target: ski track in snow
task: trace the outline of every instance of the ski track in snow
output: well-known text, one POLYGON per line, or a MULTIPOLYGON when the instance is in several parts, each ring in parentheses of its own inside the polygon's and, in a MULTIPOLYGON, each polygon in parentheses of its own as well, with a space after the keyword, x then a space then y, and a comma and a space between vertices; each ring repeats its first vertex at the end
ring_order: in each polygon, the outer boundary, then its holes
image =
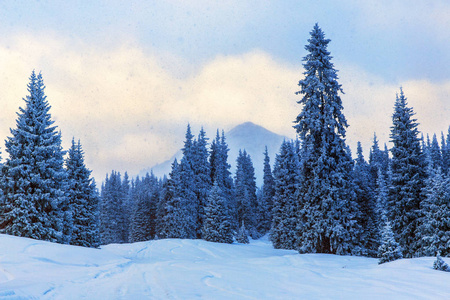
POLYGON ((381 265, 377 265, 377 260, 369 258, 313 254, 300 255, 293 250, 274 250, 267 239, 252 241, 250 245, 209 243, 201 240, 185 240, 173 239, 118 245, 114 244, 94 249, 54 244, 0 234, 0 300, 37 299, 266 299, 450 299, 450 273, 435 271, 431 268, 434 258, 405 259, 381 265))

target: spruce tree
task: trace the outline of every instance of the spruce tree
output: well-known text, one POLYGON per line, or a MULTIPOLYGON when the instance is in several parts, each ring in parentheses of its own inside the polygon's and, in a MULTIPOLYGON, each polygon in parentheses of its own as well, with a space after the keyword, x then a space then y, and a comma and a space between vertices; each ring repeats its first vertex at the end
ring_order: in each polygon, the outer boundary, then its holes
POLYGON ((231 176, 230 168, 230 164, 228 164, 228 152, 229 150, 223 130, 222 132, 222 136, 219 135, 219 131, 217 131, 216 138, 211 142, 210 157, 210 177, 213 183, 216 181, 219 187, 222 192, 226 202, 227 210, 231 220, 233 229, 237 231, 238 230, 237 211, 237 205, 235 200, 233 180, 231 176))
POLYGON ((66 160, 66 167, 68 182, 67 196, 71 214, 72 224, 72 234, 70 244, 87 247, 98 247, 100 243, 99 228, 99 197, 93 180, 90 176, 92 172, 85 166, 84 159, 84 153, 80 141, 77 144, 72 138, 72 145, 68 152, 68 157, 66 160))
POLYGON ((242 222, 242 224, 240 228, 239 229, 238 233, 236 237, 236 240, 238 243, 247 244, 249 243, 249 237, 248 239, 249 234, 244 222, 242 222))
POLYGON ((392 174, 392 182, 389 191, 389 195, 388 208, 389 218, 392 222, 392 229, 396 237, 398 242, 403 249, 405 257, 413 257, 418 249, 418 237, 416 237, 416 232, 420 215, 420 204, 423 198, 422 191, 425 185, 426 175, 426 166, 425 157, 422 151, 418 134, 417 123, 414 117, 413 109, 408 107, 407 100, 401 88, 400 95, 397 95, 394 109, 393 120, 393 124, 390 135, 393 146, 391 150, 392 154, 391 168, 392 174))
POLYGON ((434 133, 431 144, 429 151, 430 151, 431 164, 434 169, 443 168, 443 163, 441 151, 436 135, 434 133))
POLYGON ((133 201, 130 225, 130 242, 148 241, 154 238, 156 234, 156 217, 157 211, 156 211, 160 195, 160 191, 158 179, 154 176, 153 172, 150 176, 148 173, 141 181, 138 176, 134 182, 131 194, 133 201))
POLYGON ((201 238, 201 229, 203 226, 203 222, 205 215, 204 208, 207 204, 208 200, 208 194, 212 186, 210 175, 210 165, 208 161, 208 156, 207 141, 208 139, 205 132, 202 127, 200 132, 196 141, 194 141, 193 148, 193 159, 192 166, 194 174, 195 180, 195 192, 197 199, 198 207, 197 234, 197 238, 201 238))
POLYGON ((268 153, 267 147, 266 145, 264 155, 263 180, 263 185, 261 191, 261 195, 258 202, 258 223, 257 228, 259 233, 263 235, 269 231, 271 227, 272 219, 273 199, 275 192, 274 186, 275 186, 273 175, 271 169, 270 163, 270 159, 268 153))
POLYGON ((365 254, 376 258, 378 248, 377 227, 375 213, 375 197, 371 183, 371 176, 369 164, 365 160, 362 151, 362 147, 360 141, 357 144, 357 158, 355 159, 354 176, 354 181, 356 189, 357 202, 359 206, 360 213, 359 224, 363 227, 362 237, 365 254))
POLYGON ((297 238, 300 225, 301 219, 299 219, 299 205, 297 201, 299 185, 299 162, 297 154, 292 143, 284 140, 280 149, 280 153, 275 157, 274 175, 275 191, 273 199, 273 215, 270 236, 274 248, 279 249, 297 249, 297 238))
POLYGON ((207 204, 204 209, 205 213, 205 217, 202 229, 202 238, 207 241, 223 243, 233 243, 233 233, 231 224, 229 216, 227 213, 225 200, 222 195, 219 186, 215 183, 209 195, 207 204))
POLYGON ((100 237, 102 245, 113 243, 125 243, 124 218, 125 218, 124 205, 124 199, 122 189, 122 183, 121 174, 113 170, 110 175, 106 177, 101 193, 100 210, 100 237))
POLYGON ((421 209, 422 211, 417 232, 418 246, 417 254, 425 256, 435 256, 438 252, 444 256, 450 256, 450 178, 443 175, 440 168, 438 168, 427 181, 427 185, 424 189, 426 197, 421 203, 421 209))
POLYGON ((389 221, 387 221, 383 228, 382 235, 381 244, 378 249, 378 253, 379 263, 380 264, 392 261, 403 258, 400 246, 396 241, 389 221))
POLYGON ((16 122, 17 127, 11 130, 12 136, 6 139, 6 151, 9 155, 3 169, 4 184, 3 188, 4 198, 4 206, 0 227, 4 233, 19 236, 55 242, 67 242, 70 238, 66 233, 70 234, 69 228, 70 224, 66 194, 66 174, 63 167, 64 163, 61 141, 61 134, 54 125, 50 112, 51 107, 48 102, 44 91, 45 87, 41 73, 37 76, 33 70, 28 87, 29 94, 24 99, 26 108, 21 108, 16 122))
POLYGON ((253 164, 250 157, 245 150, 243 151, 240 150, 237 160, 235 182, 235 194, 237 206, 237 219, 240 224, 245 223, 252 237, 257 239, 256 220, 257 201, 256 196, 256 187, 253 164))
POLYGON ((433 264, 433 269, 448 272, 450 272, 450 268, 446 262, 441 258, 440 253, 438 253, 436 257, 436 261, 433 264))
POLYGON ((335 70, 327 47, 330 41, 316 23, 310 34, 309 44, 304 47, 309 52, 304 59, 305 78, 298 83, 302 90, 296 93, 302 95, 302 99, 297 102, 304 107, 296 119, 294 127, 302 141, 302 185, 298 200, 302 207, 303 216, 302 229, 300 233, 300 251, 339 254, 348 254, 355 253, 359 245, 361 228, 357 222, 359 213, 356 202, 352 176, 352 161, 345 143, 345 137, 347 122, 342 112, 342 102, 339 94, 343 90, 338 82, 337 70, 335 70))

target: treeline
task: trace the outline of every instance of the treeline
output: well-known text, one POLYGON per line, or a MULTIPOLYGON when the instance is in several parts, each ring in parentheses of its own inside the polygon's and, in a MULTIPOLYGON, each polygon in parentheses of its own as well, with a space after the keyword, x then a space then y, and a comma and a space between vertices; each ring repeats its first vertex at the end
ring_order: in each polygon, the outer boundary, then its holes
POLYGON ((250 156, 244 150, 239 152, 237 160, 236 173, 233 179, 228 162, 228 148, 224 132, 220 136, 219 131, 209 147, 203 128, 195 139, 188 124, 183 150, 183 156, 180 162, 174 161, 168 178, 157 179, 153 174, 148 174, 142 179, 138 177, 130 181, 126 172, 122 179, 121 173, 113 172, 106 177, 101 194, 101 238, 103 243, 117 243, 142 241, 157 238, 200 238, 210 241, 232 243, 239 230, 247 232, 244 238, 249 234, 254 238, 258 238, 270 230, 273 192, 273 181, 267 149, 265 153, 265 186, 261 191, 256 188, 254 167, 250 156))

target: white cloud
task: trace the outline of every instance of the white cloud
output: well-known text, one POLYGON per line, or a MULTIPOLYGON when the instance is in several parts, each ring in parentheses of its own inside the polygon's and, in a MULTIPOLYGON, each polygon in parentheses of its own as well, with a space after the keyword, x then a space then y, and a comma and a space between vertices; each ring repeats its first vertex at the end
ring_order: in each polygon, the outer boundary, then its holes
MULTIPOLYGON (((16 110, 23 105, 22 97, 26 95, 27 79, 32 69, 42 70, 53 117, 63 133, 64 147, 68 146, 72 136, 80 138, 86 153, 86 162, 100 182, 111 169, 137 174, 140 170, 169 158, 182 144, 186 124, 190 122, 195 132, 204 124, 209 137, 213 137, 217 128, 230 129, 241 122, 252 121, 278 133, 293 137, 292 122, 300 110, 295 93, 298 89, 297 82, 303 76, 301 66, 293 66, 276 60, 268 54, 256 50, 245 54, 233 56, 218 56, 182 78, 173 73, 174 67, 166 68, 166 62, 131 43, 109 51, 50 35, 34 36, 22 35, 0 45, 0 98, 4 104, 0 120, 0 138, 9 135, 8 128, 15 126, 16 110)), ((345 92, 343 98, 346 115, 349 121, 348 142, 354 148, 357 140, 361 140, 368 150, 374 130, 382 142, 387 142, 393 105, 398 88, 354 66, 337 66, 345 92)), ((424 80, 404 83, 403 87, 411 105, 415 107, 422 130, 432 133, 447 129, 448 124, 448 95, 450 91, 450 82, 434 84, 424 80)), ((171 57, 172 64, 178 60, 171 57)))

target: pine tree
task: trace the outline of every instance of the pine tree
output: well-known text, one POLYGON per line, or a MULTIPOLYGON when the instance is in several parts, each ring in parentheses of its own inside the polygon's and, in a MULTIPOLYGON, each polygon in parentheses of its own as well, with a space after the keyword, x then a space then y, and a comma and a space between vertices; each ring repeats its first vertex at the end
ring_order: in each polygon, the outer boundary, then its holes
POLYGON ((66 160, 66 168, 68 180, 68 188, 67 195, 71 214, 72 224, 72 234, 70 244, 87 247, 98 247, 100 243, 99 228, 99 197, 92 178, 90 177, 91 171, 85 166, 84 159, 84 153, 80 141, 76 144, 72 138, 72 145, 68 152, 69 156, 66 160))
POLYGON ((381 244, 378 250, 378 254, 379 262, 377 263, 381 264, 403 258, 400 246, 396 241, 389 221, 387 221, 383 228, 382 235, 381 244))
POLYGON ((230 220, 229 219, 229 215, 227 213, 225 200, 222 195, 219 186, 215 183, 209 195, 207 204, 205 208, 205 217, 202 229, 202 238, 207 241, 223 243, 233 243, 233 234, 230 220))
POLYGON ((236 240, 238 243, 247 244, 249 243, 249 237, 248 239, 249 234, 247 228, 246 230, 245 224, 243 221, 242 224, 240 228, 239 229, 238 233, 236 237, 236 240))
POLYGON ((371 184, 371 177, 370 168, 363 156, 361 143, 357 142, 357 157, 355 161, 354 174, 354 181, 356 188, 357 201, 359 205, 359 209, 361 212, 359 222, 363 228, 362 239, 366 254, 373 257, 376 257, 378 248, 378 243, 375 210, 375 196, 371 184))
POLYGON ((133 203, 130 226, 130 242, 148 241, 156 237, 156 217, 157 211, 156 211, 160 195, 160 191, 158 179, 154 176, 153 172, 150 176, 147 172, 145 177, 141 180, 137 177, 133 184, 131 195, 133 203))
POLYGON ((259 233, 263 235, 269 231, 271 227, 272 219, 273 199, 275 192, 274 186, 275 186, 273 175, 271 169, 270 163, 270 159, 268 153, 267 147, 266 145, 264 154, 263 185, 261 191, 261 195, 258 202, 258 223, 257 228, 259 233))
POLYGON ((342 254, 348 254, 355 253, 360 240, 361 226, 357 223, 358 213, 352 177, 352 161, 345 143, 345 137, 347 122, 342 112, 343 108, 339 94, 342 90, 327 47, 330 40, 325 38, 323 31, 316 24, 311 32, 311 36, 305 49, 309 52, 304 59, 305 78, 298 83, 302 90, 296 93, 304 96, 297 102, 303 106, 302 112, 298 116, 294 127, 302 141, 302 186, 299 195, 304 219, 299 242, 301 252, 312 252, 342 254))
POLYGON ((446 262, 442 259, 439 253, 438 252, 436 259, 436 260, 433 264, 433 269, 448 272, 450 272, 450 268, 446 262))
POLYGON ((436 134, 434 134, 432 140, 430 148, 429 148, 432 167, 435 169, 441 168, 442 170, 443 164, 441 152, 441 148, 440 150, 439 144, 437 140, 436 134))
POLYGON ((235 193, 237 205, 238 222, 247 224, 247 228, 253 238, 257 238, 256 221, 257 200, 256 197, 256 186, 254 172, 254 168, 250 157, 245 150, 243 151, 240 150, 237 160, 235 182, 235 193))
POLYGON ((210 175, 210 165, 208 161, 208 154, 206 133, 202 128, 196 141, 194 141, 193 148, 193 158, 192 167, 194 172, 195 182, 195 192, 197 199, 198 207, 197 234, 197 238, 201 238, 201 230, 203 226, 203 222, 205 215, 204 208, 207 202, 208 194, 212 186, 210 175))
POLYGON ((275 193, 273 199, 273 215, 270 236, 274 248, 279 249, 297 249, 297 237, 300 224, 298 203, 296 198, 298 194, 299 184, 299 163, 298 156, 291 142, 283 141, 280 149, 280 153, 276 156, 275 161, 274 173, 275 193))
POLYGON ((228 152, 229 150, 223 130, 222 132, 222 136, 219 135, 219 131, 217 131, 216 138, 211 142, 210 159, 210 170, 211 174, 210 177, 213 183, 216 181, 226 201, 228 213, 234 230, 238 231, 237 210, 237 205, 235 200, 233 180, 231 176, 230 167, 231 167, 228 163, 228 152))
POLYGON ((3 191, 5 197, 4 202, 3 214, 0 226, 2 232, 13 235, 56 242, 67 242, 71 237, 64 233, 70 232, 68 227, 71 223, 69 219, 67 199, 65 195, 66 189, 66 174, 63 167, 64 163, 61 141, 61 134, 53 124, 50 112, 50 106, 44 92, 45 87, 41 73, 37 77, 33 70, 28 87, 29 94, 24 99, 26 107, 20 109, 16 123, 17 127, 11 130, 12 136, 6 139, 6 150, 9 154, 3 169, 4 184, 3 191))
POLYGON ((440 168, 438 168, 427 181, 427 185, 424 189, 426 197, 421 203, 421 208, 422 212, 417 232, 418 246, 417 254, 425 256, 435 256, 438 252, 445 256, 450 255, 450 178, 444 176, 442 173, 440 168))
POLYGON ((403 247, 405 257, 413 257, 417 249, 418 238, 416 236, 416 232, 420 215, 420 204, 423 198, 422 193, 426 178, 426 166, 425 157, 422 151, 418 135, 417 122, 413 118, 414 114, 412 108, 407 106, 407 100, 401 88, 400 94, 396 99, 390 136, 393 143, 391 167, 392 175, 392 182, 389 192, 389 197, 388 206, 389 218, 392 222, 392 229, 399 243, 403 247))
POLYGON ((121 174, 113 170, 110 175, 106 177, 101 193, 100 208, 100 237, 102 245, 113 243, 122 243, 126 242, 124 232, 124 220, 125 216, 124 209, 124 201, 122 189, 122 183, 121 174))

